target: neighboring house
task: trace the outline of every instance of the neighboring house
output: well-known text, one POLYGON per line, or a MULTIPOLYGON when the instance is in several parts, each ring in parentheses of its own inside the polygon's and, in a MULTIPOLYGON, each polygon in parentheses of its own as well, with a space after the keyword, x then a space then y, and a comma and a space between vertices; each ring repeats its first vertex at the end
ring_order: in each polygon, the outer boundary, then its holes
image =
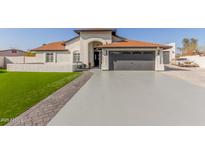
POLYGON ((163 51, 163 60, 164 64, 168 64, 172 61, 175 60, 176 55, 175 50, 176 52, 176 47, 175 43, 171 43, 166 45, 170 46, 172 47, 163 51))
POLYGON ((0 56, 6 57, 7 56, 13 56, 11 57, 18 56, 24 56, 25 52, 21 50, 15 49, 10 49, 6 50, 0 50, 0 56))
POLYGON ((175 48, 171 45, 164 45, 160 44, 141 41, 131 40, 118 36, 115 29, 82 29, 78 30, 75 30, 78 36, 67 41, 56 42, 45 44, 37 48, 30 50, 36 53, 36 57, 41 64, 35 64, 31 65, 24 64, 20 65, 16 64, 10 65, 9 68, 12 71, 43 71, 60 72, 75 71, 77 63, 82 63, 85 68, 90 68, 97 67, 103 70, 164 70, 163 53, 165 51, 170 51, 169 53, 175 52, 175 48))
POLYGON ((6 64, 10 63, 8 59, 5 57, 17 57, 24 56, 25 52, 21 50, 15 49, 8 49, 6 50, 0 50, 0 66, 1 68, 5 68, 6 66, 6 64))

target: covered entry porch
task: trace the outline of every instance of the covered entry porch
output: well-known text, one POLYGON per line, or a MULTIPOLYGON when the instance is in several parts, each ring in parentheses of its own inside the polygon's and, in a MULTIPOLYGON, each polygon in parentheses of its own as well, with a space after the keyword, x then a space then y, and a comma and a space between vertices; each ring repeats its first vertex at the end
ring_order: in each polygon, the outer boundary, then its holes
POLYGON ((90 42, 88 45, 88 68, 101 68, 102 62, 102 49, 100 48, 96 48, 100 45, 102 45, 102 42, 96 41, 92 41, 94 42, 90 42))

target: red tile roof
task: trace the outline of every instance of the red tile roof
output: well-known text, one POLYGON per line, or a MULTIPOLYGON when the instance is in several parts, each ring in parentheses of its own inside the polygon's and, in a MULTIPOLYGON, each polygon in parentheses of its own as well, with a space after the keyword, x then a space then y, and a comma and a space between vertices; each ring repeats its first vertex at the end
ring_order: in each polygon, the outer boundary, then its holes
MULTIPOLYGON (((155 48, 159 47, 164 49, 168 49, 172 47, 170 46, 160 44, 147 42, 131 40, 122 40, 124 41, 116 42, 115 42, 108 44, 97 46, 100 48, 127 48, 125 47, 130 48, 155 48)), ((37 48, 32 49, 31 51, 66 51, 65 47, 65 43, 64 41, 60 41, 58 42, 54 42, 46 44, 43 45, 37 48)))
POLYGON ((65 47, 65 42, 64 41, 60 41, 58 42, 54 42, 46 44, 43 45, 37 48, 32 49, 31 51, 65 51, 66 50, 65 47))
POLYGON ((97 46, 100 48, 126 48, 124 47, 131 48, 155 48, 159 47, 164 49, 168 49, 172 47, 170 46, 164 45, 156 43, 145 42, 141 41, 129 40, 123 40, 125 41, 115 42, 108 44, 97 46))

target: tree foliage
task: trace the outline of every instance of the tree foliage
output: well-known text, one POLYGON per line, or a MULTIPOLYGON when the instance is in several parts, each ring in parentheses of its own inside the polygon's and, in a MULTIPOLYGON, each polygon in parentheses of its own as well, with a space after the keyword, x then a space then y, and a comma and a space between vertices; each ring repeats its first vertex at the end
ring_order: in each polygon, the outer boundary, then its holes
POLYGON ((25 56, 30 57, 35 57, 36 55, 36 53, 29 51, 30 52, 26 52, 25 55, 25 56))
POLYGON ((184 38, 182 41, 182 45, 183 45, 182 49, 182 53, 185 54, 194 54, 198 52, 198 40, 194 38, 188 39, 190 38, 184 38))

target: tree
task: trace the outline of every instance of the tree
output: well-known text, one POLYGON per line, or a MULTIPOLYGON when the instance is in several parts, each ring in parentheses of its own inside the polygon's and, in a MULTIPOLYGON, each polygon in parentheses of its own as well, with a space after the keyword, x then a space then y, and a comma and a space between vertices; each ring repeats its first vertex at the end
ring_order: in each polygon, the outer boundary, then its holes
POLYGON ((190 42, 188 38, 184 38, 182 42, 183 45, 182 50, 183 51, 189 50, 189 48, 190 42))
POLYGON ((190 50, 195 51, 197 51, 198 47, 198 40, 194 38, 191 38, 190 46, 190 50))
POLYGON ((197 53, 198 49, 198 40, 194 38, 188 39, 190 38, 184 38, 182 41, 182 46, 183 44, 182 50, 182 54, 187 54, 191 55, 195 53, 197 53))

